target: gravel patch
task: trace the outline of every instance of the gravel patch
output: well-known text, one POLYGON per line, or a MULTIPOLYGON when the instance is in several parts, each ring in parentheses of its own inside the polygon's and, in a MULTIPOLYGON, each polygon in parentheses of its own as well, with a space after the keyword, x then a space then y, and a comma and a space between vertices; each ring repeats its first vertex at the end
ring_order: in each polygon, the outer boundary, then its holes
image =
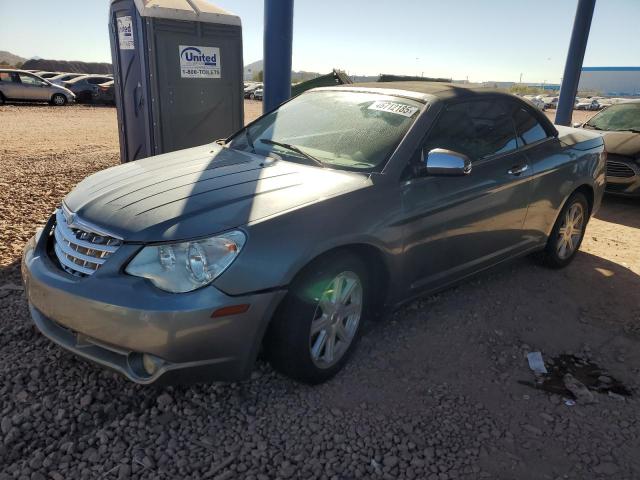
POLYGON ((440 294, 421 299, 369 326, 347 368, 332 381, 317 387, 300 386, 276 373, 260 360, 251 378, 245 382, 164 388, 141 387, 79 359, 50 343, 32 327, 19 278, 19 255, 26 240, 70 188, 89 173, 118 163, 115 110, 77 106, 62 108, 7 105, 0 108, 1 199, 0 278, 0 479, 257 479, 294 478, 339 479, 572 479, 599 478, 636 479, 640 477, 640 411, 638 401, 640 382, 640 219, 640 203, 610 199, 589 226, 583 250, 568 270, 549 271, 523 259, 440 294), (589 359, 606 369, 632 391, 632 397, 593 394, 598 402, 567 402, 565 397, 540 391, 520 383, 534 381, 525 356, 529 351, 541 351, 545 359, 564 353, 589 359))

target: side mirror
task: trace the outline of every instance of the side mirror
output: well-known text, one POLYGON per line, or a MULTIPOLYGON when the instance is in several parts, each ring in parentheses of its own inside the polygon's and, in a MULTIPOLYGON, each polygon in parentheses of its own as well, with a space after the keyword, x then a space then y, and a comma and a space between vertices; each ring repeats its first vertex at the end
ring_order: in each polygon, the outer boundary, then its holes
POLYGON ((423 173, 427 175, 440 176, 462 176, 470 174, 472 169, 472 163, 468 156, 461 153, 445 149, 437 148, 431 150, 423 156, 423 173))

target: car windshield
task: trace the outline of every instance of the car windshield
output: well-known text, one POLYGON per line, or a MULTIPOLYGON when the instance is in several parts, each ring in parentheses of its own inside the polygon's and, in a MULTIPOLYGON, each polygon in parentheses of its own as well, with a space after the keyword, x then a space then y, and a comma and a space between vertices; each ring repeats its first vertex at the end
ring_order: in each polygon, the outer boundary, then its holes
POLYGON ((640 131, 640 103, 623 103, 610 106, 589 120, 585 125, 591 127, 601 130, 614 131, 623 131, 627 130, 640 131))
POLYGON ((421 110, 423 104, 409 99, 376 93, 322 90, 303 94, 293 99, 274 111, 260 118, 244 130, 235 135, 228 146, 239 150, 255 152, 266 156, 274 154, 289 160, 351 170, 380 171, 421 110))

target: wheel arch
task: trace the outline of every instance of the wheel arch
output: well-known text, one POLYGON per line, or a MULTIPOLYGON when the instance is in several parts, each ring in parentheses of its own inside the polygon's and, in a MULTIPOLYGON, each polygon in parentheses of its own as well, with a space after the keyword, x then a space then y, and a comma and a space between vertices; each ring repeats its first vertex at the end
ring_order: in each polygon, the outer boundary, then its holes
POLYGON ((317 254, 297 271, 290 283, 293 283, 316 264, 325 258, 343 253, 347 253, 355 256, 362 260, 366 267, 370 282, 373 287, 373 297, 376 311, 385 305, 389 291, 391 272, 383 251, 378 247, 368 243, 350 243, 345 245, 336 246, 317 254))
POLYGON ((572 190, 563 200, 560 206, 557 211, 555 218, 553 222, 549 227, 547 234, 547 238, 550 236, 553 229, 557 222, 559 217, 567 202, 573 194, 578 192, 583 194, 586 198, 588 203, 589 211, 589 219, 593 210, 595 199, 595 194, 594 187, 587 183, 582 183, 572 190))
POLYGON ((593 212, 595 197, 595 193, 594 188, 590 185, 585 183, 576 188, 565 200, 563 207, 566 202, 574 193, 579 192, 585 195, 587 199, 588 204, 589 208, 589 216, 593 212))

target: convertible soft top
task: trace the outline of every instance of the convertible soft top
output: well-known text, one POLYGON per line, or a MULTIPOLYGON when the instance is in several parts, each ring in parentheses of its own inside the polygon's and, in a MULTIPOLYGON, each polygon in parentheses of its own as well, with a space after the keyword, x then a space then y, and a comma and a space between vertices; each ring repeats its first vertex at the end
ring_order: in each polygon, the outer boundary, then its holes
POLYGON ((439 82, 411 81, 399 81, 397 82, 375 82, 357 83, 350 85, 343 85, 343 87, 360 88, 370 88, 400 90, 435 96, 444 99, 469 97, 475 95, 485 93, 493 93, 506 94, 496 89, 485 87, 466 87, 449 83, 439 82))

